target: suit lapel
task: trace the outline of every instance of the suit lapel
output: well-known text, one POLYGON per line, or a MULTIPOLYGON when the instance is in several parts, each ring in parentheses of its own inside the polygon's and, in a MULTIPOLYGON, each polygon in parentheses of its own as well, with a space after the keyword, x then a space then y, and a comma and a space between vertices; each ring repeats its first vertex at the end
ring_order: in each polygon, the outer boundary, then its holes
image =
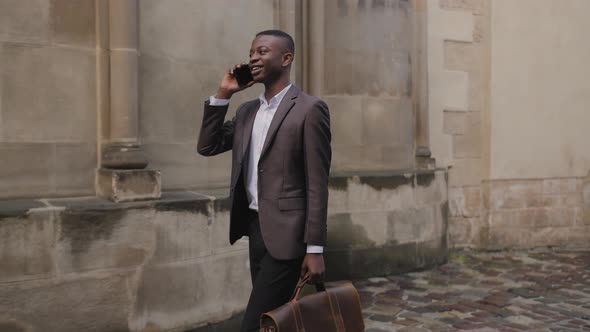
POLYGON ((258 101, 254 103, 253 102, 251 107, 247 111, 243 135, 242 144, 241 159, 242 161, 245 155, 248 149, 252 133, 253 126, 256 114, 260 106, 260 101, 258 101))
POLYGON ((300 91, 293 85, 288 91, 282 100, 278 107, 276 112, 273 117, 261 152, 260 159, 262 159, 268 149, 274 138, 281 124, 285 117, 295 104, 296 103, 296 99, 300 91))

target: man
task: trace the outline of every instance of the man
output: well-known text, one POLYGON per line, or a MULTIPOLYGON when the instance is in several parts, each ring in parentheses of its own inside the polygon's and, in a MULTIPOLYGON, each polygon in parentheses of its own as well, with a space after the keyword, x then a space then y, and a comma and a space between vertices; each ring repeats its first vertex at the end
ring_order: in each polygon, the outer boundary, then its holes
POLYGON ((198 145, 198 153, 209 157, 232 149, 230 240, 232 244, 242 236, 249 236, 250 269, 253 287, 240 331, 258 331, 260 314, 275 309, 288 301, 300 276, 309 275, 311 284, 320 281, 324 274, 323 249, 325 245, 329 171, 331 159, 329 112, 326 104, 319 99, 306 94, 290 83, 289 76, 295 50, 293 39, 287 33, 277 30, 268 30, 257 34, 251 45, 249 67, 255 80, 242 87, 237 82, 232 70, 245 64, 237 65, 225 73, 216 95, 205 103, 203 120, 198 145), (234 94, 256 83, 263 83, 266 91, 257 99, 240 105, 233 120, 224 122, 230 98, 234 94))

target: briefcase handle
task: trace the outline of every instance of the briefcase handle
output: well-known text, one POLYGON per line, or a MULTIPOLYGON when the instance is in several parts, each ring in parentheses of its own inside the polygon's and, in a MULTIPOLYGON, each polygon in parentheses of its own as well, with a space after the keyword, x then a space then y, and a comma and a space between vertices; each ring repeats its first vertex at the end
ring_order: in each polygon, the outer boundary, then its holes
MULTIPOLYGON (((309 274, 307 274, 303 277, 302 277, 298 283, 296 288, 290 300, 291 301, 297 300, 300 298, 300 294, 303 288, 310 278, 309 274)), ((321 281, 315 284, 316 290, 317 292, 321 292, 326 290, 325 286, 323 281, 321 281)))

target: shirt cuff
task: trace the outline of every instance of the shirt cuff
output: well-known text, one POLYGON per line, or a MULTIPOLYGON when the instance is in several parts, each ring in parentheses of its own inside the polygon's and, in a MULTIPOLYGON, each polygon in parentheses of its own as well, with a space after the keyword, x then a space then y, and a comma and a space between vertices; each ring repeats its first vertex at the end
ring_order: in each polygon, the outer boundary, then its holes
POLYGON ((220 99, 213 97, 215 96, 210 96, 209 100, 210 102, 210 106, 225 106, 229 104, 230 100, 228 99, 220 99))
POLYGON ((319 254, 323 253, 324 246, 323 248, 323 246, 309 245, 308 244, 306 253, 312 253, 319 254))

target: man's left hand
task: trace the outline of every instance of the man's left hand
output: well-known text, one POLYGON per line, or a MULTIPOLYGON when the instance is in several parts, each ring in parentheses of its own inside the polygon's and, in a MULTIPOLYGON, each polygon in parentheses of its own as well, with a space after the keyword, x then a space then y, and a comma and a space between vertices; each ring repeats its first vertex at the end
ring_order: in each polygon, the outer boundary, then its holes
POLYGON ((309 277, 308 283, 312 284, 316 284, 324 279, 325 268, 323 254, 319 253, 309 253, 305 255, 302 265, 301 272, 301 277, 303 277, 307 274, 310 278, 309 277))

